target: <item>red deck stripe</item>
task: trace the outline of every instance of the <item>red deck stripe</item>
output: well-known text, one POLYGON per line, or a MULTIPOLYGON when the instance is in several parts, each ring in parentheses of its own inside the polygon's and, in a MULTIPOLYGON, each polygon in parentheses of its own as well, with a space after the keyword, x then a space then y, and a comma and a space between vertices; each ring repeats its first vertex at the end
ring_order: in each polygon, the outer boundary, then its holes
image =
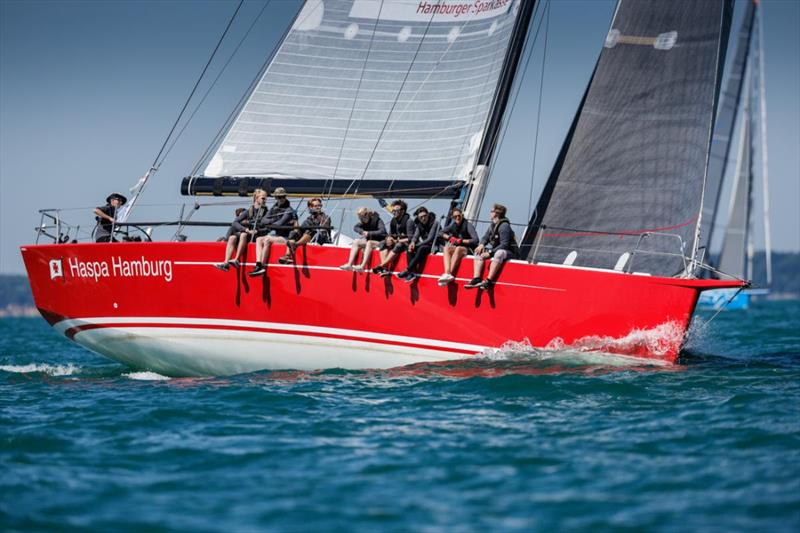
POLYGON ((134 322, 132 323, 97 324, 89 324, 70 328, 65 331, 65 335, 71 339, 79 332, 95 329, 112 328, 143 327, 204 329, 250 331, 254 332, 283 334, 338 339, 408 347, 460 353, 469 355, 477 353, 475 351, 414 343, 380 339, 368 339, 361 337, 329 333, 309 332, 247 326, 236 326, 205 324, 175 324, 134 322))

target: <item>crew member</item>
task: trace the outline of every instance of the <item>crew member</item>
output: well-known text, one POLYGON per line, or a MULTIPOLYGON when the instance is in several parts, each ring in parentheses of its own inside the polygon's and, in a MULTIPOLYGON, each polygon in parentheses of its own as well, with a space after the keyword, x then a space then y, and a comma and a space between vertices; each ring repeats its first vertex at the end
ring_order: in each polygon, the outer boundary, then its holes
POLYGON ((94 232, 96 242, 117 242, 112 235, 113 228, 116 221, 117 210, 128 201, 126 197, 118 193, 113 193, 106 198, 106 205, 93 209, 97 223, 94 232))
POLYGON ((288 199, 286 191, 283 187, 277 187, 272 194, 275 199, 275 203, 269 210, 263 220, 263 224, 256 229, 258 236, 256 240, 256 266, 248 275, 252 277, 265 274, 270 250, 272 244, 285 244, 292 229, 292 224, 298 218, 288 199))
POLYGON ((351 270, 360 272, 365 270, 371 257, 372 250, 377 248, 387 235, 385 224, 377 213, 366 207, 360 207, 356 212, 359 222, 354 226, 354 230, 359 237, 352 244, 348 262, 338 267, 343 270, 351 270), (363 256, 361 264, 354 265, 357 259, 359 251, 363 249, 363 256))
POLYGON ((400 254, 407 251, 409 240, 414 231, 415 227, 414 222, 407 212, 407 204, 402 200, 396 200, 391 204, 392 218, 389 225, 389 233, 379 247, 381 262, 378 266, 372 269, 373 273, 383 276, 391 275, 391 270, 396 262, 400 254))
POLYGON ((465 219, 460 208, 455 207, 451 212, 450 221, 442 230, 440 238, 444 243, 443 256, 444 272, 438 281, 439 286, 444 286, 454 281, 457 270, 463 257, 474 252, 475 247, 479 244, 477 233, 472 223, 465 219))
POLYGON ((405 270, 397 274, 398 278, 410 282, 414 281, 419 275, 419 271, 435 245, 440 226, 434 213, 429 212, 427 208, 421 206, 416 209, 414 213, 415 217, 414 221, 415 229, 408 246, 408 263, 405 270))
POLYGON ((284 264, 293 264, 295 251, 298 246, 303 246, 309 243, 321 245, 331 242, 331 219, 322 209, 322 200, 319 198, 311 198, 307 203, 309 215, 303 222, 301 226, 291 231, 288 240, 285 255, 278 259, 279 263, 284 264))
POLYGON ((255 189, 252 196, 254 203, 247 209, 243 209, 239 212, 228 230, 225 238, 227 242, 224 261, 213 266, 227 272, 230 266, 239 268, 240 260, 249 242, 255 238, 257 227, 265 217, 267 212, 266 204, 267 194, 263 189, 255 189))
POLYGON ((509 221, 506 217, 507 208, 500 204, 494 204, 490 212, 491 220, 491 225, 475 250, 474 269, 474 278, 465 285, 466 289, 478 288, 482 290, 488 290, 494 285, 505 261, 516 258, 518 252, 518 248, 513 230, 509 221), (491 258, 487 279, 481 279, 484 261, 491 258))

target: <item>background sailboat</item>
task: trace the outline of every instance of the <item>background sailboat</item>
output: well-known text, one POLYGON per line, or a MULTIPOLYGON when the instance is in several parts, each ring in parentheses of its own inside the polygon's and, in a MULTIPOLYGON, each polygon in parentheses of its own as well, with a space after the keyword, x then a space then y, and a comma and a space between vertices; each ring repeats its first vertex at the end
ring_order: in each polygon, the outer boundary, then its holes
POLYGON ((702 240, 709 254, 716 231, 724 229, 719 253, 708 260, 716 268, 713 277, 732 277, 754 281, 758 288, 739 291, 720 290, 707 292, 701 296, 697 307, 715 309, 746 309, 749 305, 751 296, 766 294, 771 283, 771 258, 768 175, 766 141, 767 130, 766 119, 761 5, 757 2, 749 2, 739 34, 737 51, 728 80, 717 121, 709 166, 709 187, 704 205, 704 214, 708 215, 710 224, 702 240), (757 229, 763 230, 766 266, 766 279, 754 280, 753 260, 755 243, 755 233, 757 229), (726 177, 731 181, 729 206, 723 219, 718 212, 726 177), (760 184, 763 202, 761 224, 756 224, 754 203, 755 193, 754 187, 760 184), (738 143, 734 159, 734 126, 739 123, 738 143), (728 161, 735 161, 735 172, 727 172, 728 161), (754 164, 758 162, 762 163, 757 171, 754 164))

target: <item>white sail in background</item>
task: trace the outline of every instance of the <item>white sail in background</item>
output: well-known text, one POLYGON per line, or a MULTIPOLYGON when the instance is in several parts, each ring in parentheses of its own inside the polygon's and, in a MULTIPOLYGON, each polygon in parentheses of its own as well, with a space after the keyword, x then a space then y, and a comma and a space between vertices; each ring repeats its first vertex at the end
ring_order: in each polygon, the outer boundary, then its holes
POLYGON ((750 243, 750 236, 752 198, 752 142, 751 119, 749 111, 749 95, 746 95, 744 112, 742 117, 741 130, 737 160, 737 171, 734 178, 727 222, 724 237, 722 249, 719 260, 719 269, 726 274, 735 276, 741 279, 750 279, 752 273, 746 270, 746 258, 750 243))
POLYGON ((493 0, 471 3, 429 0, 308 0, 258 83, 205 169, 204 176, 254 177, 276 175, 303 178, 418 180, 467 179, 472 169, 495 94, 520 0, 493 0))

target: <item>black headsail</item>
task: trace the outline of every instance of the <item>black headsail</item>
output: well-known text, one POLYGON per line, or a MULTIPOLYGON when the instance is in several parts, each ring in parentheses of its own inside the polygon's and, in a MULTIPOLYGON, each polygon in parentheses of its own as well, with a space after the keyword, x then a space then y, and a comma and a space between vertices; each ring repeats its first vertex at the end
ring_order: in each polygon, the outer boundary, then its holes
POLYGON ((685 266, 681 254, 691 254, 696 243, 711 134, 732 9, 730 0, 621 0, 591 81, 575 123, 538 204, 523 242, 530 258, 546 262, 561 263, 570 255, 574 265, 609 269, 626 263, 636 271, 669 276, 680 274, 685 266), (622 255, 637 252, 625 262, 622 255))

